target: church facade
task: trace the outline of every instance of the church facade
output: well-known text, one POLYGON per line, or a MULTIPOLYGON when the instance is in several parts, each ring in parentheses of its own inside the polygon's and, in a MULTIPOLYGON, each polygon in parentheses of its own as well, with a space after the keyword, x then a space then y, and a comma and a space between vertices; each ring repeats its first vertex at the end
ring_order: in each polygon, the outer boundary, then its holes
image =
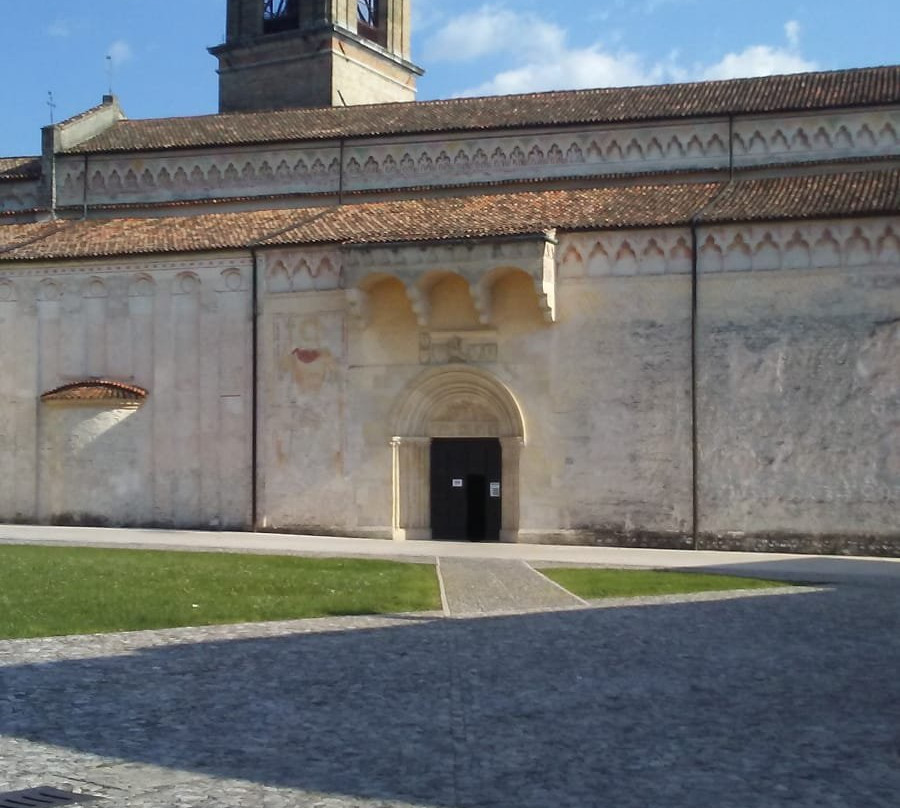
POLYGON ((226 43, 210 50, 219 62, 222 112, 196 118, 128 120, 115 99, 43 131, 41 156, 0 159, 0 521, 283 531, 405 539, 461 539, 900 554, 900 66, 691 84, 413 102, 418 69, 409 57, 409 0, 229 0, 226 43))

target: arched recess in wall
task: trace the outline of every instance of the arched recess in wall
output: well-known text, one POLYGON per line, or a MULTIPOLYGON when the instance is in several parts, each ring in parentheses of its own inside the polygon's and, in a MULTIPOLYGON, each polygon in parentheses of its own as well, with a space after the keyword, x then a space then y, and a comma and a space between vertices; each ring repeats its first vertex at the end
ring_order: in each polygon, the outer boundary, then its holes
POLYGON ((502 479, 503 493, 501 541, 517 541, 519 525, 519 460, 526 437, 525 423, 520 406, 508 388, 492 375, 480 369, 464 365, 452 365, 427 371, 414 380, 398 401, 391 418, 393 457, 393 535, 396 540, 432 538, 430 475, 431 442, 435 438, 498 438, 502 449, 502 479))

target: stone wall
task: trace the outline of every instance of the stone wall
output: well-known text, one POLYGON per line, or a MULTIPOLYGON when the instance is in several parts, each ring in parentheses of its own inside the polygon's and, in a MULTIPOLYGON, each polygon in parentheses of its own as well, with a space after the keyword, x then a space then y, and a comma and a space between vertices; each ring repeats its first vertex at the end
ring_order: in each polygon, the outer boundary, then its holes
MULTIPOLYGON (((259 254, 259 416, 258 515, 264 528, 372 536, 396 536, 398 410, 427 378, 432 389, 443 371, 471 371, 505 391, 520 413, 521 441, 513 536, 523 540, 690 547, 692 508, 691 347, 691 234, 688 228, 562 234, 557 245, 542 239, 408 247, 277 249, 259 254)), ((896 217, 699 228, 697 350, 700 543, 704 546, 898 553, 899 465, 900 247, 896 217)), ((0 279, 0 520, 247 527, 251 524, 251 259, 239 256, 9 268, 0 279), (130 381, 151 391, 138 409, 40 404, 40 394, 62 384, 95 376, 130 381)), ((492 436, 492 414, 466 394, 429 417, 492 436)))
POLYGON ((245 527, 249 522, 249 489, 251 393, 250 369, 250 271, 247 257, 206 260, 146 261, 10 268, 0 278, 0 462, 0 521, 213 527, 245 527), (150 390, 147 400, 136 410, 119 408, 114 404, 41 404, 41 394, 66 383, 102 377, 132 383, 150 390))
POLYGON ((707 270, 701 275, 699 360, 700 526, 707 546, 754 536, 755 546, 790 550, 800 537, 829 552, 839 547, 869 553, 900 550, 900 426, 896 417, 900 409, 900 266, 896 240, 889 220, 835 222, 784 227, 722 228, 708 233, 716 243, 743 244, 748 252, 743 265, 731 273, 707 270), (764 241, 774 250, 764 268, 751 268, 749 258, 764 241))
MULTIPOLYGON (((266 408, 265 510, 274 528, 389 536, 392 514, 391 424, 397 407, 427 369, 470 367, 489 373, 521 406, 526 432, 520 467, 519 540, 691 547, 691 232, 687 229, 564 234, 558 246, 554 317, 550 317, 526 247, 497 259, 506 267, 485 305, 479 277, 497 269, 455 254, 452 246, 417 247, 416 261, 444 269, 424 276, 391 251, 367 251, 374 275, 361 271, 361 258, 336 251, 282 251, 267 258, 264 349, 269 357, 266 408)), ((872 219, 700 229, 698 344, 699 528, 705 546, 897 552, 898 400, 898 254, 893 219, 872 219)))

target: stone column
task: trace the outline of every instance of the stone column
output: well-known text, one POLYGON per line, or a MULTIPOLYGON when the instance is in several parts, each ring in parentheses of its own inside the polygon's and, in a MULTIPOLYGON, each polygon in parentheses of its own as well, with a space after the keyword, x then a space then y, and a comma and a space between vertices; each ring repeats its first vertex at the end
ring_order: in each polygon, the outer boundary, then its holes
POLYGON ((521 437, 506 437, 500 439, 502 454, 502 516, 500 538, 501 542, 518 542, 520 502, 519 498, 520 456, 524 442, 521 437))
POLYGON ((394 437, 392 441, 393 455, 393 539, 398 540, 429 540, 432 536, 430 521, 430 453, 431 439, 420 437, 394 437))

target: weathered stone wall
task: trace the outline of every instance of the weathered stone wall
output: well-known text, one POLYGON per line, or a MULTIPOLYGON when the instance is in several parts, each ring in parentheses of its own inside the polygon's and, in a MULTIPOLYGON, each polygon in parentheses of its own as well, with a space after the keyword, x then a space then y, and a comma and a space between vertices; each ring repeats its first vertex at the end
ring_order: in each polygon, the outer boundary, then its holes
MULTIPOLYGON (((563 234, 557 246, 543 240, 403 247, 284 249, 260 254, 258 515, 264 528, 381 536, 396 535, 395 438, 399 405, 442 370, 476 369, 509 393, 524 421, 516 495, 518 540, 689 546, 691 526, 691 233, 672 229, 563 234)), ((900 304, 900 242, 896 217, 703 228, 699 230, 698 403, 700 539, 705 546, 898 553, 900 304)), ((9 268, 0 279, 0 520, 247 527, 251 521, 251 260, 247 257, 9 268), (131 381, 151 391, 139 409, 40 404, 40 394, 61 384, 95 376, 131 381)), ((466 397, 430 417, 491 430, 491 414, 466 397)))
POLYGON ((160 262, 140 261, 4 269, 0 284, 0 521, 62 522, 193 527, 243 527, 249 523, 250 425, 250 268, 246 258, 160 262), (92 378, 107 378, 136 384, 149 390, 147 401, 138 410, 124 410, 113 405, 41 404, 40 395, 62 384, 92 378))
POLYGON ((553 426, 552 439, 540 464, 541 476, 523 487, 523 511, 528 514, 525 536, 542 541, 617 543, 627 534, 633 539, 678 546, 682 535, 691 528, 690 357, 690 259, 683 254, 690 241, 688 232, 671 230, 563 236, 558 252, 562 257, 558 293, 560 320, 554 328, 549 365, 552 374, 551 395, 542 414, 553 426))
MULTIPOLYGON (((518 540, 691 547, 692 508, 691 351, 691 235, 688 229, 564 234, 556 251, 559 258, 554 307, 550 310, 525 246, 485 253, 445 246, 366 252, 363 259, 337 251, 285 251, 268 256, 263 348, 269 356, 265 397, 265 513, 274 528, 389 536, 394 498, 391 441, 396 410, 428 369, 471 367, 487 372, 518 401, 526 425, 519 480, 518 540), (486 290, 478 278, 495 274, 487 254, 506 267, 486 290)), ((898 248, 892 219, 701 228, 698 346, 699 528, 705 546, 897 552, 898 432, 898 248)))
POLYGON ((39 206, 40 199, 40 180, 22 180, 20 181, 5 181, 0 184, 0 213, 12 213, 31 210, 39 206))
POLYGON ((869 220, 794 225, 719 228, 708 233, 709 243, 741 245, 728 272, 708 264, 701 277, 699 360, 700 527, 707 547, 739 542, 746 535, 752 547, 786 549, 804 545, 829 551, 900 552, 900 422, 900 250, 890 220, 869 220), (765 245, 770 258, 750 266, 761 244, 765 245))

